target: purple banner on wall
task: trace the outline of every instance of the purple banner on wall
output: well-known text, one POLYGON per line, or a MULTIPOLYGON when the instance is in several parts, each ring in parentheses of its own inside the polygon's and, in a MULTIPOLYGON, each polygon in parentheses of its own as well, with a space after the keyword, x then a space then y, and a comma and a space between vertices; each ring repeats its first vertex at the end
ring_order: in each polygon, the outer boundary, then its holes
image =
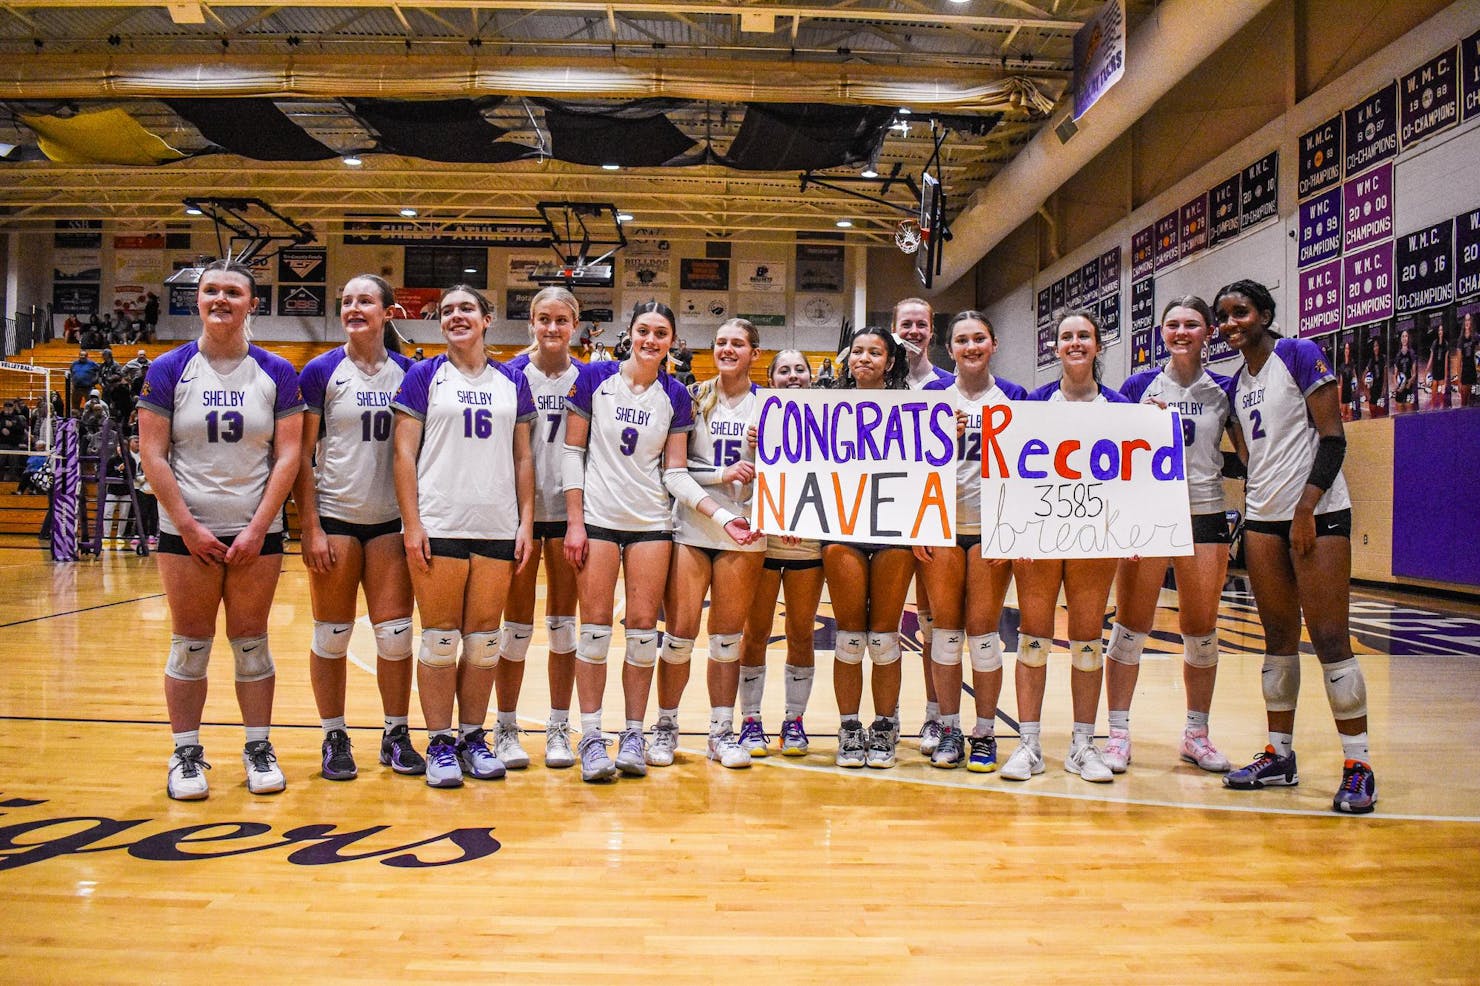
POLYGON ((1052 365, 1055 361, 1054 343, 1055 337, 1055 326, 1052 322, 1038 327, 1037 336, 1037 344, 1038 348, 1036 366, 1039 370, 1052 365))
POLYGON ((1185 258, 1206 248, 1208 236, 1207 213, 1207 195, 1203 194, 1182 206, 1179 210, 1180 255, 1185 258))
POLYGON ((1467 408, 1441 414, 1403 414, 1395 418, 1393 476, 1410 480, 1393 482, 1392 569, 1394 575, 1480 586, 1480 552, 1473 549, 1480 541, 1480 510, 1475 509, 1474 491, 1480 488, 1480 443, 1473 437, 1480 432, 1480 408, 1467 408))
POLYGON ((1085 302, 1085 294, 1081 268, 1069 271, 1064 280, 1065 288, 1065 303, 1068 308, 1075 308, 1082 306, 1085 302))
POLYGON ((1297 197, 1301 200, 1340 184, 1342 169, 1342 120, 1339 114, 1324 123, 1301 136, 1297 197))
POLYGON ((1440 54, 1415 70, 1403 76, 1399 82, 1399 112, 1401 144, 1405 149, 1427 137, 1455 126, 1458 121, 1458 77, 1455 53, 1453 48, 1440 54))
POLYGON ((1396 156, 1398 150, 1397 83, 1390 83, 1358 104, 1344 111, 1345 173, 1349 178, 1376 164, 1396 156))
POLYGON ((1450 219, 1426 228, 1398 237, 1396 245, 1397 287, 1394 307, 1398 313, 1415 312, 1451 304, 1455 300, 1453 250, 1454 221, 1450 219))
POLYGON ((1130 337, 1131 353, 1130 373, 1135 373, 1152 367, 1153 359, 1151 337, 1152 329, 1133 330, 1130 337))
POLYGON ((1300 338, 1307 338, 1339 329, 1341 325, 1342 304, 1341 299, 1341 261, 1339 257, 1299 274, 1299 316, 1298 333, 1300 338))
POLYGON ((1099 278, 1100 270, 1099 261, 1097 257, 1082 266, 1079 273, 1080 277, 1082 294, 1082 303, 1086 305, 1097 302, 1100 298, 1100 282, 1099 278))
POLYGON ((1052 317, 1051 294, 1049 288, 1045 287, 1037 292, 1036 324, 1041 325, 1048 323, 1052 317))
POLYGON ((1299 208, 1298 235, 1298 267, 1303 268, 1339 256, 1342 251, 1341 219, 1342 215, 1341 189, 1333 188, 1319 196, 1302 203, 1299 208))
POLYGON ((1394 254, 1393 243, 1388 241, 1342 258, 1344 293, 1343 322, 1349 328, 1391 318, 1394 310, 1393 297, 1394 278, 1393 274, 1394 254))
POLYGON ((1051 296, 1051 319, 1055 321, 1059 318, 1060 314, 1066 307, 1066 284, 1064 279, 1060 278, 1053 283, 1050 288, 1051 296))
POLYGON ((1210 219, 1209 246, 1214 247, 1237 236, 1240 231, 1240 204, 1242 171, 1213 187, 1208 194, 1210 219))
POLYGON ((1103 298, 1098 305, 1098 312, 1101 324, 1101 341, 1104 346, 1119 341, 1121 335, 1120 298, 1119 294, 1115 293, 1103 298))
POLYGON ((1131 280, 1136 281, 1151 275, 1154 269, 1154 251, 1155 235, 1154 226, 1149 226, 1134 233, 1131 242, 1132 259, 1131 264, 1131 280))
POLYGON ((1129 314, 1132 345, 1132 369, 1149 367, 1155 358, 1154 340, 1156 319, 1154 293, 1154 281, 1150 278, 1132 282, 1129 314))
POLYGON ((1342 243, 1344 252, 1356 250, 1393 235, 1393 168, 1389 163, 1342 185, 1344 222, 1342 243))
POLYGON ((1121 246, 1115 246, 1100 256, 1099 263, 1098 283, 1101 294, 1106 295, 1119 292, 1120 288, 1121 260, 1121 246))
POLYGON ((1456 294, 1459 299, 1464 300, 1480 295, 1480 208, 1459 216, 1455 221, 1456 294))
POLYGON ((1278 152, 1274 151, 1244 169, 1241 176, 1240 229, 1247 229, 1278 214, 1278 152))
POLYGON ((1157 220, 1154 226, 1155 234, 1154 270, 1158 272, 1180 260, 1179 227, 1179 213, 1174 211, 1157 220))
POLYGON ((1466 121, 1480 115, 1480 30, 1461 41, 1461 78, 1460 83, 1461 117, 1466 121))

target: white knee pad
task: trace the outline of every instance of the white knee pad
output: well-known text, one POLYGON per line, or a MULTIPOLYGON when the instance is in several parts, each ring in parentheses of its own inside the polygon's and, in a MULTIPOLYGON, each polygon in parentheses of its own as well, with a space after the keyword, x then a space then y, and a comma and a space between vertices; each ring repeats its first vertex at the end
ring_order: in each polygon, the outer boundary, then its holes
POLYGON ((886 666, 891 665, 899 661, 901 655, 900 646, 900 636, 897 632, 869 632, 868 637, 868 648, 871 661, 877 666, 886 666))
POLYGON ((462 656, 472 666, 483 669, 491 669, 496 667, 499 661, 499 653, 502 634, 500 630, 470 632, 462 634, 462 656))
POLYGON ((315 656, 325 659, 344 659, 348 652, 354 624, 336 623, 315 620, 311 652, 315 656))
POLYGON ((1323 679, 1328 700, 1335 719, 1341 721, 1361 717, 1367 715, 1367 700, 1364 675, 1357 660, 1353 657, 1339 662, 1322 665, 1323 679))
POLYGON ((1103 667, 1103 641, 1099 639, 1085 641, 1070 641, 1071 662, 1074 669, 1085 672, 1099 672, 1103 667))
POLYGON ((1120 664, 1130 666, 1139 665, 1148 634, 1132 631, 1117 622, 1113 622, 1105 657, 1120 664))
POLYGON ((1300 657, 1296 655, 1265 655, 1261 673, 1261 684, 1267 712, 1291 712, 1296 709, 1301 680, 1300 657))
POLYGON ((711 660, 722 663, 733 663, 739 660, 740 654, 740 644, 744 634, 738 633, 728 634, 711 634, 709 638, 709 654, 711 660))
POLYGON ((454 629, 429 629, 423 629, 421 637, 421 646, 418 659, 421 664, 431 668, 455 667, 457 658, 457 647, 460 636, 459 631, 454 629))
POLYGON ((624 659, 625 663, 640 668, 651 668, 657 663, 657 629, 646 629, 644 630, 628 630, 625 635, 626 640, 624 659))
POLYGON ((525 660, 533 632, 533 625, 505 621, 503 628, 500 660, 507 660, 521 663, 525 660))
POLYGON ((166 665, 165 672, 168 677, 184 681, 197 681, 206 679, 210 655, 213 645, 213 638, 189 638, 174 634, 171 641, 171 646, 166 665))
POLYGON ((690 662, 695 642, 693 639, 677 637, 671 634, 665 634, 663 645, 661 651, 661 661, 670 664, 686 664, 690 662))
POLYGON ((1017 662, 1028 667, 1042 667, 1046 665, 1051 651, 1052 643, 1052 638, 1037 637, 1020 633, 1018 643, 1017 662))
POLYGON ((1219 660, 1219 643, 1216 630, 1210 633, 1201 635, 1183 635, 1184 663, 1192 667, 1205 668, 1215 667, 1219 660))
POLYGON ((372 628, 374 632, 378 657, 390 661, 404 661, 412 656, 412 621, 410 617, 389 620, 374 624, 372 628))
POLYGON ((862 662, 866 638, 865 633, 850 631, 838 631, 835 640, 835 659, 843 664, 858 665, 862 662))
POLYGON ((260 636, 236 638, 230 640, 235 660, 235 679, 239 682, 253 682, 267 679, 275 674, 275 667, 268 643, 268 638, 265 634, 260 636))
POLYGON ((958 629, 934 629, 931 633, 931 662, 945 666, 955 666, 961 663, 966 637, 964 630, 958 629))
POLYGON ((559 654, 570 654, 576 650, 578 638, 576 619, 570 616, 546 616, 547 631, 549 636, 549 652, 559 654))
POLYGON ((590 664, 604 665, 607 661, 608 653, 611 645, 612 629, 611 625, 583 624, 580 627, 576 655, 578 660, 590 664))
POLYGON ((997 671, 1003 667, 1003 660, 1000 636, 996 631, 986 634, 969 636, 967 642, 972 670, 981 673, 997 671))

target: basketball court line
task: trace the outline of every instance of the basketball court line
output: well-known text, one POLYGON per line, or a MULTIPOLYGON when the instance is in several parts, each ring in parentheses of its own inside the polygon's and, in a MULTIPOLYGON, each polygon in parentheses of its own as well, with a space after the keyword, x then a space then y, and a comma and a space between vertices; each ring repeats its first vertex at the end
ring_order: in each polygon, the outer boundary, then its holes
POLYGON ((0 624, 0 629, 38 622, 95 611, 108 608, 136 603, 154 599, 162 598, 165 594, 161 592, 72 610, 46 614, 7 623, 0 624))

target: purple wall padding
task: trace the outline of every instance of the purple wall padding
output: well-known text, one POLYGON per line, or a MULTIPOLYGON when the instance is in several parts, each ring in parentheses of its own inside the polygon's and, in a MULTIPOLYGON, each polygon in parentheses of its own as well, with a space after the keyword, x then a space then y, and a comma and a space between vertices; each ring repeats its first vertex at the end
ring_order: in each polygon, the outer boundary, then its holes
POLYGON ((1397 416, 1394 422, 1394 483, 1392 571, 1394 575, 1480 586, 1480 407, 1397 416))

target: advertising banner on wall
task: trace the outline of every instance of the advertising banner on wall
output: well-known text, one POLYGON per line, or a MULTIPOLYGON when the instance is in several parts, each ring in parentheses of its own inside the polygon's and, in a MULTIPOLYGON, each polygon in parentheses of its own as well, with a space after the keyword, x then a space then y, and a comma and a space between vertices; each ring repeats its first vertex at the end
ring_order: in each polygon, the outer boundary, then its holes
POLYGON ((813 294, 799 294, 794 297, 793 317, 797 327, 810 329, 825 328, 840 329, 844 318, 845 304, 844 297, 837 295, 813 294))
POLYGON ((277 307, 277 315, 285 317, 323 317, 326 309, 326 288, 322 285, 281 285, 277 307))
POLYGON ((1455 300, 1453 251, 1454 241, 1454 221, 1450 219, 1397 238, 1395 260, 1397 271, 1395 310, 1400 314, 1422 311, 1451 304, 1455 300))
POLYGON ((844 273, 844 247, 839 245, 797 243, 796 248, 796 291, 816 293, 839 293, 845 290, 844 273))
POLYGON ((101 278, 101 251, 97 248, 67 248, 52 250, 53 280, 59 282, 73 281, 98 282, 101 278))
POLYGON ((1342 117, 1338 115, 1300 136, 1300 155, 1298 169, 1297 197, 1302 200, 1340 184, 1342 172, 1342 117))
POLYGON ((1395 157, 1398 150, 1397 83, 1390 83, 1356 105, 1344 111, 1345 174, 1349 179, 1374 165, 1395 157))
POLYGON ((1124 75, 1126 59, 1126 16, 1124 0, 1106 0, 1102 7, 1076 32, 1073 45, 1074 120, 1078 120, 1124 75))
POLYGON ((730 284, 730 260, 715 258, 681 258, 680 263, 680 289, 684 291, 700 291, 715 292, 728 291, 730 284))
POLYGON ((279 284, 321 283, 325 281, 327 272, 326 249, 322 247, 285 248, 277 255, 278 263, 277 280, 279 284))
POLYGON ((1343 248, 1346 253, 1356 250, 1383 239, 1391 237, 1393 233, 1393 167, 1388 163, 1346 183, 1342 186, 1344 219, 1343 230, 1343 248))
POLYGON ((786 310, 784 294, 778 293, 764 293, 756 294, 743 292, 738 295, 735 307, 737 317, 745 318, 758 327, 779 327, 786 325, 786 310))
POLYGON ((787 265, 785 261, 765 260, 761 261, 735 261, 736 273, 735 286, 738 290, 756 293, 784 293, 787 285, 787 265))
POLYGON ((1405 149, 1432 135, 1454 127, 1458 121, 1458 68, 1454 49, 1443 52, 1399 80, 1399 116, 1401 144, 1405 149))
POLYGON ((660 255, 638 256, 623 255, 621 262, 621 285, 624 290, 646 290, 656 292, 668 292, 672 287, 670 260, 667 256, 660 255))
POLYGON ((713 328, 731 316, 731 307, 728 292, 685 291, 681 293, 678 307, 674 312, 680 322, 680 329, 684 332, 696 327, 713 328))
POLYGON ((1341 323, 1341 259, 1337 257, 1299 274, 1299 315, 1298 334, 1300 338, 1307 338, 1340 329, 1341 323))
POLYGON ((1300 269, 1340 256, 1342 249, 1342 189, 1333 188, 1300 204, 1297 228, 1297 264, 1300 269))
POLYGON ((100 295, 99 285, 94 284, 54 284, 52 308, 54 314, 90 315, 99 311, 100 295))

